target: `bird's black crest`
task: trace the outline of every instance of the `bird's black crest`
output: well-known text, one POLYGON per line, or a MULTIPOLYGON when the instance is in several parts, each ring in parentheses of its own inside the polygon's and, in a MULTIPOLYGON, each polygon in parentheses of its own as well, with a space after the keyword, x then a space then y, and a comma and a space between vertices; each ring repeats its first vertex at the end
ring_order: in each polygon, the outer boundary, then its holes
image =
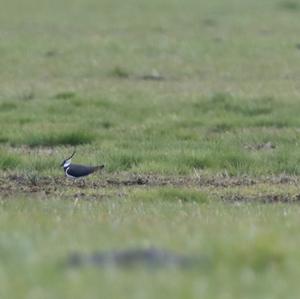
POLYGON ((69 158, 65 159, 67 160, 71 159, 75 154, 76 153, 76 149, 75 148, 72 154, 69 158))

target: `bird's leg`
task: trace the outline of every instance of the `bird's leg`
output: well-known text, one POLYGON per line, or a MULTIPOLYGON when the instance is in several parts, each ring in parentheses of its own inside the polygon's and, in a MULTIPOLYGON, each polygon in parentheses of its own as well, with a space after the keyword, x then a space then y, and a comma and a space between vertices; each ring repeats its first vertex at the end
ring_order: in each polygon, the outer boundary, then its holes
POLYGON ((80 189, 81 188, 84 188, 86 186, 85 181, 83 178, 79 178, 79 182, 78 180, 79 184, 80 189))
POLYGON ((72 184, 74 187, 78 187, 78 181, 79 180, 75 179, 70 180, 72 181, 72 184))

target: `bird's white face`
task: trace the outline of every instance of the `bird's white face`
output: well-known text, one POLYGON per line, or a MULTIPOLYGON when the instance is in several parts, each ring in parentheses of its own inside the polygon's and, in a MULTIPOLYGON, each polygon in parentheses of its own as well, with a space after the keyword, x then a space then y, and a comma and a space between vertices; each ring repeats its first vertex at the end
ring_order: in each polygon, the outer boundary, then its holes
POLYGON ((68 158, 64 160, 63 161, 60 165, 60 167, 64 167, 66 169, 71 164, 71 160, 72 158, 75 154, 76 153, 74 149, 74 151, 73 154, 68 158))
POLYGON ((71 164, 71 159, 67 159, 69 160, 65 160, 63 164, 63 167, 66 168, 71 164))

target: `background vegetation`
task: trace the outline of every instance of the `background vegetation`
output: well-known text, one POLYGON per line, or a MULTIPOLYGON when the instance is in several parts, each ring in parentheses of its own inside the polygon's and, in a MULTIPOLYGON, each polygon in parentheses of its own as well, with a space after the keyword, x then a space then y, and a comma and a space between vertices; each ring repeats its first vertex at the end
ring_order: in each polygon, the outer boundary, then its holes
POLYGON ((300 171, 299 134, 300 5, 295 1, 281 0, 249 1, 227 0, 220 1, 172 0, 135 1, 82 0, 22 1, 11 0, 4 3, 5 9, 0 9, 0 86, 0 262, 1 298, 94 298, 101 297, 124 298, 267 298, 297 298, 299 291, 299 240, 297 233, 299 225, 298 186, 300 171), (174 269, 149 270, 87 267, 76 269, 66 268, 65 261, 70 253, 127 248, 147 248, 151 246, 173 250, 180 253, 205 257, 208 263, 200 269, 189 271, 174 269), (84 185, 66 182, 59 164, 75 147, 77 151, 74 161, 87 164, 106 164, 105 173, 87 179, 84 185))

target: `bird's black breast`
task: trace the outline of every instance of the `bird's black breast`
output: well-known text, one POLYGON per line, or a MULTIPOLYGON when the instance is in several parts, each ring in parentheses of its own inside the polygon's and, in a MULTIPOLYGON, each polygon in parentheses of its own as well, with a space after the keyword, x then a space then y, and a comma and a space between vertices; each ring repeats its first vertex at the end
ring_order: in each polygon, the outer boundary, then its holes
POLYGON ((66 170, 66 175, 74 177, 79 177, 86 176, 94 172, 95 171, 95 167, 90 166, 86 166, 77 164, 70 164, 68 168, 66 170))

